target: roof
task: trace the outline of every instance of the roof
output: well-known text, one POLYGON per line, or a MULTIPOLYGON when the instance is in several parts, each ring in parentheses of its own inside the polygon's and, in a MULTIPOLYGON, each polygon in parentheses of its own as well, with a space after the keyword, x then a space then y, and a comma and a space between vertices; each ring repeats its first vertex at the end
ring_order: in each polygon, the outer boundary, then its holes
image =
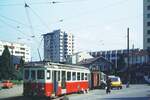
POLYGON ((47 61, 36 61, 34 62, 30 62, 26 64, 25 63, 25 68, 45 68, 49 67, 53 68, 66 69, 83 69, 87 70, 89 69, 83 66, 73 65, 66 64, 54 63, 47 61))
POLYGON ((79 62, 80 65, 85 65, 90 64, 100 59, 101 59, 106 62, 110 64, 112 64, 112 63, 104 58, 105 57, 100 56, 100 57, 91 58, 89 59, 85 59, 79 62))

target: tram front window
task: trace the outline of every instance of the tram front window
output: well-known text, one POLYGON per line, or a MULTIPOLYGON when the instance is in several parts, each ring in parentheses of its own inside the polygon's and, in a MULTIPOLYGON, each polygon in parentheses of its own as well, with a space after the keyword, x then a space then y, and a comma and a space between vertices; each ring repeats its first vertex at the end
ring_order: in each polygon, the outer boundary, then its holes
POLYGON ((38 70, 37 73, 37 79, 44 79, 44 70, 38 70))
POLYGON ((26 80, 29 79, 29 70, 25 70, 24 75, 24 77, 26 80))
POLYGON ((32 70, 31 73, 31 79, 34 80, 35 80, 36 77, 35 70, 32 70))

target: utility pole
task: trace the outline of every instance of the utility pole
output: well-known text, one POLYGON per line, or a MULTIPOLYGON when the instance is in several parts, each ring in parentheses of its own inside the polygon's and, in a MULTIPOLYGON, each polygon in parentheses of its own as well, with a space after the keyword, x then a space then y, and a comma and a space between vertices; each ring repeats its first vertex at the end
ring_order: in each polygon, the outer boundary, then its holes
POLYGON ((118 58, 117 51, 116 49, 116 54, 115 67, 115 73, 117 76, 117 66, 118 60, 117 62, 118 58))
POLYGON ((134 53, 133 55, 134 49, 134 43, 132 46, 132 67, 133 65, 133 59, 134 53))
POLYGON ((130 72, 129 59, 129 28, 127 28, 127 86, 125 87, 129 87, 130 79, 130 72))

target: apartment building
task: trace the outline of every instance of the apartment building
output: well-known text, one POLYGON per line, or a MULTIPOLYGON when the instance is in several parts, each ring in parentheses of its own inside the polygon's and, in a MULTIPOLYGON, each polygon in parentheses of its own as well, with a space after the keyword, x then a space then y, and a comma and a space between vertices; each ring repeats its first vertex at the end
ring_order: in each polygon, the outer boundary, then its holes
POLYGON ((150 0, 143 0, 143 49, 146 50, 150 50, 150 0))
POLYGON ((9 49, 11 55, 18 57, 24 57, 22 58, 26 61, 24 62, 29 62, 31 58, 30 52, 30 48, 26 45, 21 43, 17 43, 5 41, 0 41, 0 57, 2 54, 4 49, 4 45, 5 47, 7 45, 9 49))
POLYGON ((70 33, 66 33, 66 32, 59 29, 60 30, 54 30, 54 31, 43 35, 44 37, 44 60, 48 61, 57 62, 66 62, 66 59, 68 55, 72 55, 73 54, 74 46, 74 41, 73 37, 74 38, 72 34, 70 33))

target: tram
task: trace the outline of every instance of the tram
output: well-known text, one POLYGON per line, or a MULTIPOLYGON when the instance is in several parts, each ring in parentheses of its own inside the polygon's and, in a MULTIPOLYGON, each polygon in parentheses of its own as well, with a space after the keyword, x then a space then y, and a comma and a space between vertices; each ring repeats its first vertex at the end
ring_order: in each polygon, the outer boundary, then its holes
POLYGON ((59 96, 64 94, 68 94, 78 92, 84 92, 89 90, 89 86, 90 72, 88 68, 82 66, 72 65, 61 64, 48 62, 31 62, 27 64, 26 64, 24 68, 24 74, 23 78, 24 82, 23 89, 23 95, 26 96, 44 96, 48 97, 59 96))

